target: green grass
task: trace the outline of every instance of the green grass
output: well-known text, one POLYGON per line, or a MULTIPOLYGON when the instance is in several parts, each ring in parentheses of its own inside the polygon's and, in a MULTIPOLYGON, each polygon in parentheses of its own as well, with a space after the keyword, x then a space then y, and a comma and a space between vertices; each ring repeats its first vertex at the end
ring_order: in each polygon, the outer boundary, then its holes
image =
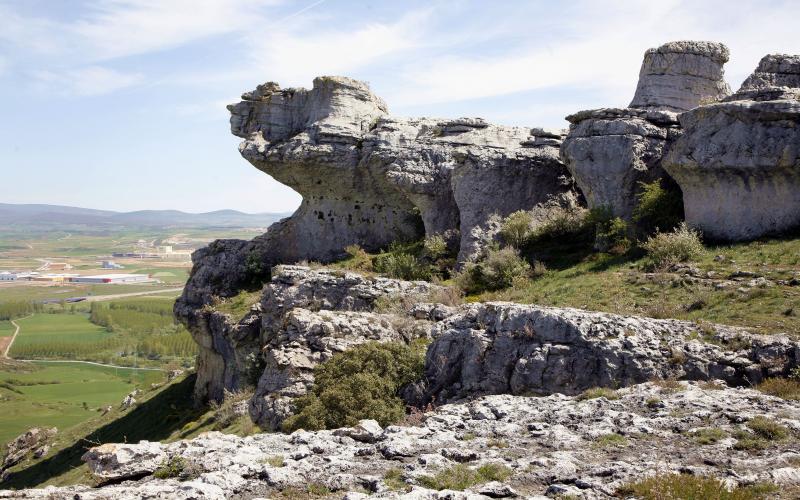
POLYGON ((466 465, 462 464, 458 464, 446 469, 441 470, 432 476, 421 476, 417 480, 421 486, 431 489, 440 490, 448 489, 460 491, 475 485, 493 481, 504 481, 512 475, 512 470, 505 465, 493 463, 489 463, 473 469, 466 465))
POLYGON ((758 500, 764 498, 774 498, 772 494, 779 490, 774 485, 762 484, 736 488, 730 490, 718 479, 709 477, 695 476, 684 474, 663 474, 625 485, 619 489, 616 495, 625 498, 635 497, 644 500, 758 500))
MULTIPOLYGON (((800 333, 800 287, 779 285, 765 288, 753 288, 745 293, 737 292, 738 284, 720 291, 711 286, 694 284, 664 272, 646 276, 647 258, 633 251, 621 256, 590 252, 585 241, 575 240, 540 244, 526 256, 545 263, 548 271, 536 279, 519 281, 509 289, 469 296, 469 301, 503 300, 561 307, 576 307, 592 310, 660 317, 666 317, 744 326, 761 333, 800 333)), ((718 278, 724 278, 738 270, 753 271, 772 280, 788 280, 800 271, 800 239, 777 239, 739 244, 710 246, 695 264, 702 273, 711 272, 718 278), (724 258, 714 260, 718 254, 724 258)))
POLYGON ((103 443, 126 442, 137 442, 144 439, 154 441, 169 441, 191 437, 204 430, 210 430, 206 409, 195 407, 192 397, 195 376, 191 375, 155 390, 146 390, 139 398, 140 404, 131 410, 120 410, 117 405, 106 417, 92 411, 92 418, 69 429, 59 431, 52 450, 45 458, 34 463, 26 462, 12 469, 12 475, 2 487, 15 489, 49 485, 92 484, 87 468, 80 458, 87 448, 103 443))
POLYGON ((5 337, 13 335, 15 328, 9 320, 2 320, 0 323, 0 337, 5 337))
POLYGON ((16 369, 0 370, 0 380, 15 389, 0 388, 0 398, 2 402, 0 414, 0 443, 4 443, 33 426, 56 426, 62 431, 98 415, 93 410, 99 407, 117 404, 136 387, 148 387, 152 383, 163 381, 165 375, 161 372, 126 369, 117 369, 77 363, 60 363, 34 362, 35 371, 21 372, 16 369), (83 403, 87 404, 90 410, 85 409, 83 403))
POLYGON ((216 311, 231 315, 236 320, 241 319, 245 314, 249 312, 251 307, 259 301, 261 297, 261 290, 251 292, 243 291, 235 296, 222 300, 213 306, 216 311))

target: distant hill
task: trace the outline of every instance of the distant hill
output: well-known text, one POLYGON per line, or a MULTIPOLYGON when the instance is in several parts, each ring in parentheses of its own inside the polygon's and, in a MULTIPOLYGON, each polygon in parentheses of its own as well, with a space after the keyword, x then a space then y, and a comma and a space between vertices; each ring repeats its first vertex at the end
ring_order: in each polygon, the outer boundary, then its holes
POLYGON ((120 212, 54 205, 38 204, 10 204, 0 203, 0 228, 29 229, 69 228, 76 229, 84 228, 102 230, 132 228, 213 228, 217 227, 238 228, 266 227, 291 213, 266 213, 250 214, 232 210, 221 210, 204 213, 189 213, 176 210, 145 210, 129 212, 120 212))

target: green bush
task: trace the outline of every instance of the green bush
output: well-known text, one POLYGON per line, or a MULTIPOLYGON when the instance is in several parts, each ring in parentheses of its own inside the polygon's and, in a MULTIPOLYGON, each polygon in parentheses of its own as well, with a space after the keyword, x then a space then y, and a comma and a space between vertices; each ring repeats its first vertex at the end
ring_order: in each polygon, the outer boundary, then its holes
POLYGON ((621 254, 627 251, 632 244, 628 238, 628 226, 626 222, 619 217, 615 217, 609 207, 599 207, 590 210, 587 219, 587 223, 593 226, 595 231, 595 241, 594 245, 595 249, 601 252, 608 252, 617 254, 621 254))
POLYGON ((662 185, 662 180, 658 179, 650 183, 640 182, 641 190, 637 195, 637 203, 632 215, 632 219, 645 234, 651 234, 658 231, 671 231, 680 224, 684 217, 682 194, 678 189, 665 189, 662 185))
POLYGON ((158 479, 162 479, 177 478, 182 481, 194 479, 200 476, 201 471, 196 464, 187 460, 180 456, 172 456, 164 461, 153 473, 153 476, 158 479))
POLYGON ((374 260, 374 270, 393 278, 413 281, 416 280, 423 280, 427 281, 431 279, 433 275, 433 267, 422 262, 413 255, 409 253, 400 252, 398 253, 389 253, 378 255, 374 260))
POLYGON ((484 259, 476 263, 470 263, 455 277, 456 284, 467 293, 478 293, 488 290, 496 290, 510 287, 515 279, 526 278, 530 276, 531 270, 530 264, 522 258, 517 250, 511 247, 507 247, 500 249, 490 249, 484 259))
POLYGON ((556 206, 547 208, 544 212, 540 214, 540 224, 534 231, 531 237, 533 239, 552 239, 576 234, 586 230, 587 225, 588 211, 580 207, 567 207, 556 206))
POLYGON ((499 235, 506 244, 518 249, 523 248, 532 235, 533 219, 531 212, 521 210, 512 213, 502 220, 499 235))
POLYGON ((464 464, 458 464, 446 469, 441 470, 435 476, 422 476, 418 478, 419 484, 426 488, 438 490, 454 490, 461 491, 475 485, 493 481, 506 481, 512 474, 512 470, 505 465, 493 463, 489 463, 481 466, 476 469, 472 469, 464 464))
POLYGON ((384 426, 401 420, 405 415, 405 406, 397 394, 400 388, 421 378, 423 371, 425 351, 421 346, 410 346, 400 343, 385 343, 369 342, 334 356, 314 369, 315 381, 311 391, 297 400, 295 414, 284 421, 283 430, 288 433, 301 428, 308 430, 330 429, 356 425, 360 419, 374 419, 384 426))
POLYGON ((687 474, 662 474, 625 485, 617 491, 617 495, 625 498, 633 496, 642 500, 683 500, 687 499, 698 500, 758 500, 775 491, 773 485, 757 485, 736 488, 729 490, 723 482, 713 477, 696 476, 687 474))
POLYGON ((424 239, 423 247, 426 256, 434 261, 446 257, 449 253, 448 245, 444 237, 438 233, 424 239))
POLYGON ((372 271, 373 267, 372 259, 368 253, 361 247, 359 245, 353 244, 344 248, 344 251, 349 255, 348 264, 348 268, 359 271, 372 271))
POLYGON ((648 238, 642 246, 647 252, 651 266, 661 268, 680 262, 686 262, 700 257, 704 251, 699 232, 692 229, 684 222, 679 225, 674 231, 667 233, 658 233, 648 238))

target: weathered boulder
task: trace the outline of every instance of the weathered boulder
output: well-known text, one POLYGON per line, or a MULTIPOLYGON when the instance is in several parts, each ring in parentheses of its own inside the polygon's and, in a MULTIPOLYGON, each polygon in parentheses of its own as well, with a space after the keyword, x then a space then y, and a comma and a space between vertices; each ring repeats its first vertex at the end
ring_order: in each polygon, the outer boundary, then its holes
POLYGON ((10 468, 22 461, 27 457, 31 456, 38 458, 46 454, 50 447, 50 443, 58 431, 56 427, 49 429, 45 428, 35 427, 18 436, 6 444, 2 463, 0 465, 0 471, 10 468))
POLYGON ((693 322, 632 317, 566 308, 554 308, 508 303, 482 303, 462 306, 461 311, 437 324, 433 333, 435 340, 428 349, 425 366, 426 392, 430 400, 445 402, 486 394, 549 394, 553 392, 575 394, 592 387, 614 387, 631 385, 655 378, 681 378, 697 380, 720 379, 734 385, 755 384, 768 377, 788 374, 793 367, 800 365, 800 343, 781 336, 752 335, 734 327, 714 326, 714 332, 705 331, 693 322))
POLYGON ((709 101, 718 101, 730 94, 730 89, 724 78, 723 66, 729 59, 729 49, 721 43, 702 41, 674 41, 646 51, 641 68, 635 95, 630 105, 631 108, 667 110, 677 112, 687 111, 709 101))
POLYGON ((90 471, 95 477, 104 482, 117 481, 125 479, 138 478, 151 474, 167 460, 168 456, 159 442, 142 441, 137 444, 124 444, 108 443, 89 449, 81 458, 88 466, 90 471))
POLYGON ((631 221, 641 182, 648 183, 664 177, 665 173, 660 164, 669 144, 680 135, 676 114, 668 111, 647 111, 639 109, 604 108, 596 110, 584 111, 568 116, 567 120, 571 123, 570 132, 561 149, 561 155, 591 208, 608 207, 613 215, 631 221))
POLYGON ((731 93, 723 77, 723 65, 728 59, 728 50, 724 45, 710 42, 681 41, 668 43, 645 53, 635 96, 628 109, 608 108, 578 112, 566 118, 571 123, 569 133, 561 146, 561 157, 587 201, 590 208, 607 207, 615 217, 631 220, 641 182, 649 182, 667 177, 661 166, 661 161, 672 142, 681 135, 676 113, 695 107, 703 102, 719 100, 731 93))
POLYGON ((663 165, 680 186, 684 195, 684 205, 687 222, 699 229, 708 237, 721 240, 749 240, 765 235, 776 234, 800 225, 800 56, 769 55, 763 58, 757 69, 745 82, 740 90, 724 102, 700 107, 680 115, 680 121, 685 133, 673 146, 663 165))
MULTIPOLYGON (((613 398, 586 399, 558 394, 542 397, 501 395, 481 397, 466 403, 444 405, 424 414, 416 425, 389 426, 381 430, 371 423, 361 422, 356 428, 327 431, 258 434, 247 437, 210 432, 193 439, 166 444, 148 443, 121 445, 134 456, 149 456, 155 446, 158 455, 173 457, 193 466, 199 477, 183 482, 150 477, 94 489, 82 486, 0 492, 0 498, 45 499, 49 498, 116 499, 151 498, 272 498, 296 495, 311 483, 328 488, 338 498, 360 498, 356 492, 365 491, 376 498, 397 499, 483 499, 512 494, 538 499, 547 492, 577 491, 585 498, 611 500, 620 486, 652 475, 681 472, 723 480, 729 487, 759 483, 778 483, 787 491, 800 485, 796 439, 766 441, 767 451, 757 453, 732 447, 739 435, 749 433, 747 422, 757 417, 767 418, 795 433, 800 427, 800 403, 767 396, 753 389, 681 381, 668 387, 651 382, 616 390, 613 398), (437 491, 423 487, 425 476, 433 476, 458 465, 473 469, 489 464, 506 466, 511 475, 500 483, 475 484, 463 492, 437 491), (700 445, 695 433, 714 428, 720 439, 700 445), (390 469, 396 478, 394 485, 387 484, 390 469), (396 489, 398 480, 410 492, 396 489)), ((120 465, 120 473, 105 467, 103 476, 125 477, 126 466, 120 465)))

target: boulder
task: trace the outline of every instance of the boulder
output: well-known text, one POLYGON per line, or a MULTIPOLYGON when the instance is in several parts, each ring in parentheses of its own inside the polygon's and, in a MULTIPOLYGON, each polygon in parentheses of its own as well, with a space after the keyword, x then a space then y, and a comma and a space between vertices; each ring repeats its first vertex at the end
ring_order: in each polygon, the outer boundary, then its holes
POLYGON ((738 241, 755 239, 761 236, 781 233, 800 225, 800 56, 769 55, 763 58, 757 69, 745 82, 740 90, 723 102, 699 107, 681 115, 680 121, 685 133, 674 144, 664 162, 664 167, 680 186, 684 196, 684 206, 687 222, 712 239, 738 241))
POLYGON ((35 427, 18 436, 6 444, 4 457, 0 467, 0 471, 8 469, 19 463, 29 456, 39 458, 47 453, 51 441, 58 431, 57 428, 45 428, 35 427))
POLYGON ((708 42, 680 41, 668 43, 645 53, 635 96, 628 108, 606 108, 579 112, 566 117, 571 124, 569 132, 561 147, 561 157, 587 201, 589 208, 607 207, 613 214, 630 222, 642 181, 647 183, 668 177, 661 166, 661 162, 671 143, 681 135, 676 113, 692 108, 703 102, 716 101, 728 95, 730 91, 723 77, 723 65, 728 59, 728 50, 723 44, 708 42))
POLYGON ((162 465, 168 457, 163 444, 156 442, 141 441, 137 444, 117 444, 113 443, 105 444, 90 449, 80 458, 87 464, 92 475, 103 482, 119 481, 124 479, 139 478, 152 473, 162 465))
POLYGON ((648 380, 673 378, 698 380, 719 379, 733 385, 756 384, 765 378, 788 374, 792 368, 800 365, 800 343, 783 336, 752 335, 741 329, 715 325, 712 332, 700 330, 697 324, 685 321, 630 317, 566 308, 555 308, 499 302, 463 305, 461 311, 437 324, 433 332, 435 340, 428 349, 425 365, 425 378, 427 399, 439 403, 487 394, 548 394, 555 393, 576 394, 593 387, 618 387, 640 383, 648 380))

